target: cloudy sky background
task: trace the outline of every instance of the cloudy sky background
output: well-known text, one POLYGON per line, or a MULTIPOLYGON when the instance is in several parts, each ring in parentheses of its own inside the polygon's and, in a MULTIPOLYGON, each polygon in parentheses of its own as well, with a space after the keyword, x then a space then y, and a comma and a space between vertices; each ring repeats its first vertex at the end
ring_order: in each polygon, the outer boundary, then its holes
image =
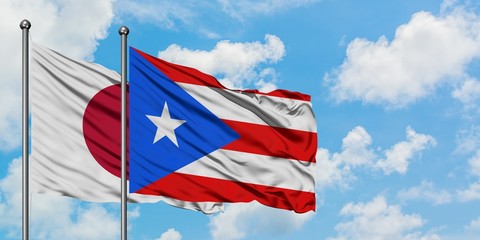
MULTIPOLYGON (((146 52, 174 62, 195 67, 216 77, 225 85, 232 88, 254 88, 268 91, 279 88, 311 94, 318 127, 317 180, 317 212, 299 215, 254 204, 227 204, 224 213, 207 216, 200 213, 170 207, 162 203, 129 205, 129 235, 131 239, 157 239, 164 240, 197 239, 231 240, 238 239, 477 239, 480 234, 480 35, 480 4, 469 0, 380 1, 328 0, 244 0, 188 1, 152 0, 1 0, 0 5, 0 63, 0 239, 19 239, 21 227, 21 31, 18 25, 24 17, 32 21, 31 40, 61 52, 69 57, 94 61, 114 70, 119 70, 120 40, 117 29, 126 24, 130 29, 129 44, 146 52)), ((119 204, 95 204, 59 197, 32 195, 31 235, 35 239, 119 239, 119 204)))

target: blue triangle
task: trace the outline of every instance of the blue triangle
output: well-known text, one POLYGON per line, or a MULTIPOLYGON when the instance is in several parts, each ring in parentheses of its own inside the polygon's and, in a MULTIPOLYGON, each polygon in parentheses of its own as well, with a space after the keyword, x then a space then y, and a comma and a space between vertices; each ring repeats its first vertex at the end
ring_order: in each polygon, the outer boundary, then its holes
POLYGON ((134 50, 130 49, 129 89, 130 93, 129 125, 130 133, 130 153, 129 170, 130 192, 134 192, 154 182, 239 138, 239 135, 168 77, 134 50), (178 147, 168 138, 164 137, 154 144, 153 141, 157 128, 145 115, 161 116, 165 102, 167 102, 171 118, 187 121, 175 130, 178 147))

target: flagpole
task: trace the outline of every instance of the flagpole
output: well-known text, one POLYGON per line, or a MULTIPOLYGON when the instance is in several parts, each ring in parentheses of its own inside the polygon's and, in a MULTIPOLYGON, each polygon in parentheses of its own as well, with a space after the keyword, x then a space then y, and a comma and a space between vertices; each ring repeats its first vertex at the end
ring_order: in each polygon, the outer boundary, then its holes
POLYGON ((126 131, 127 133, 126 113, 127 85, 126 87, 127 79, 127 35, 129 34, 129 30, 127 26, 123 26, 119 29, 119 33, 121 37, 121 240, 127 240, 127 193, 128 189, 127 182, 127 164, 126 131))
POLYGON ((29 106, 29 31, 31 24, 27 19, 21 21, 20 26, 22 30, 22 240, 29 240, 29 159, 28 155, 29 145, 28 124, 29 106))

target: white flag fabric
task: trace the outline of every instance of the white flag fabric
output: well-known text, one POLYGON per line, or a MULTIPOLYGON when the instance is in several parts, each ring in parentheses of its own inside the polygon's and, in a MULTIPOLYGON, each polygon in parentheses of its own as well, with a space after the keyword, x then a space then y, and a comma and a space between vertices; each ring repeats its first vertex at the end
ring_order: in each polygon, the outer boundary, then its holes
MULTIPOLYGON (((120 75, 114 71, 97 64, 70 59, 54 51, 32 42, 31 76, 31 147, 31 183, 33 192, 67 196, 93 202, 119 202, 121 185, 119 176, 120 162, 120 124, 117 129, 115 124, 108 124, 115 118, 112 122, 120 122, 120 75)), ((222 209, 222 204, 214 202, 187 202, 160 196, 150 196, 130 193, 129 198, 132 202, 156 202, 161 200, 178 207, 199 210, 209 214, 222 209)))

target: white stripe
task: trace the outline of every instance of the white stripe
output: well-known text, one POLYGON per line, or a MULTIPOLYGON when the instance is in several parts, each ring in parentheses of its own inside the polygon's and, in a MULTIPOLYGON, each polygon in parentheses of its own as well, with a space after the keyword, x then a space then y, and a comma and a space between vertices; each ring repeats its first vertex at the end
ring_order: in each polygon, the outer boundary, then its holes
POLYGON ((183 83, 176 83, 214 114, 221 119, 239 121, 272 126, 311 132, 316 132, 316 124, 312 108, 310 102, 285 98, 242 92, 183 83))
POLYGON ((292 160, 274 157, 247 153, 227 150, 217 150, 182 168, 175 172, 200 176, 262 185, 289 189, 310 192, 314 192, 314 180, 313 176, 315 164, 309 162, 292 160))

